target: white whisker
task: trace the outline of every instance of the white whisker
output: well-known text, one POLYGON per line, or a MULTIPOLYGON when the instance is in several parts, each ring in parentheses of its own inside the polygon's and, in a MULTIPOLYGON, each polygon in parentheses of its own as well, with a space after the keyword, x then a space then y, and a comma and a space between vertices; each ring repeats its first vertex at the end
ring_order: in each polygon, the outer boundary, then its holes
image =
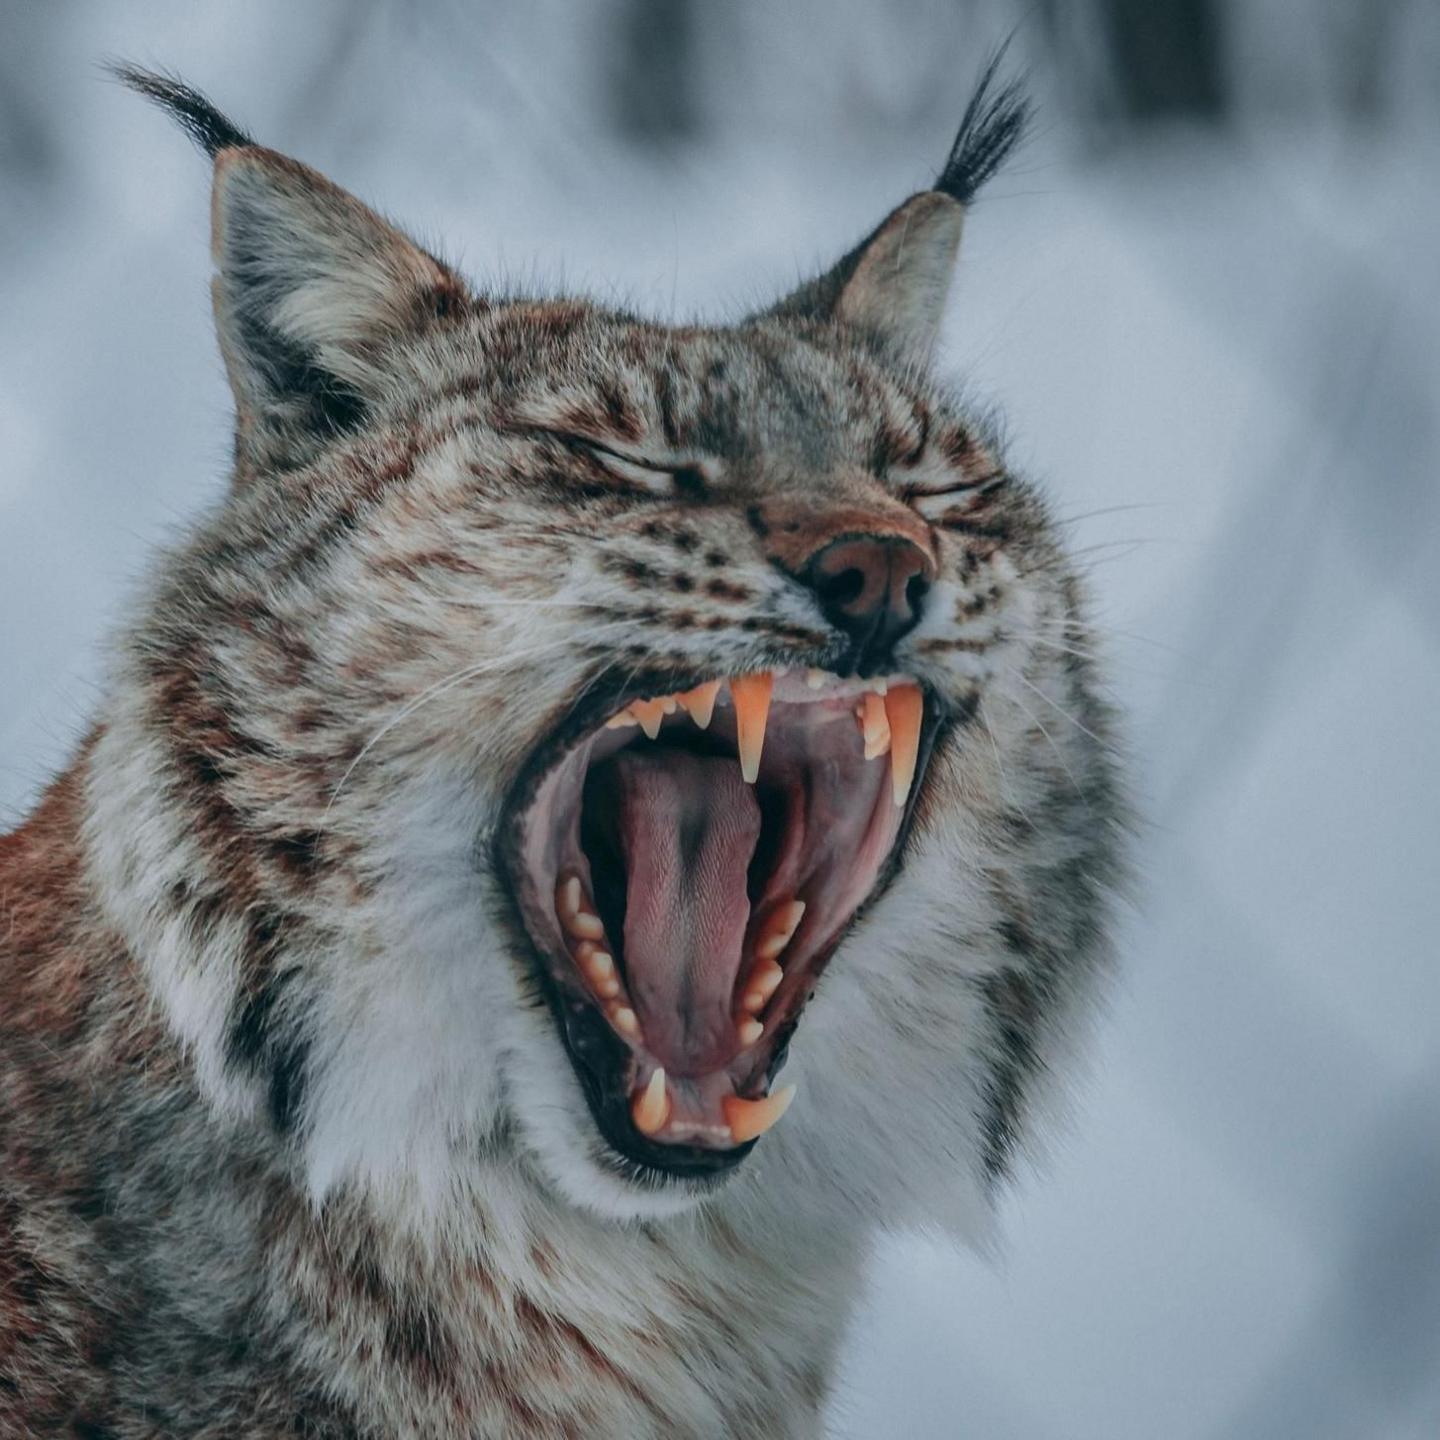
POLYGON ((1103 745, 1103 741, 1031 681, 1021 672, 1007 665, 1006 671, 1013 675, 1043 700, 1063 718, 1088 737, 1103 745))
POLYGON ((521 652, 495 657, 457 671, 430 685, 406 703, 380 727, 346 768, 330 797, 318 828, 318 833, 323 834, 333 806, 354 770, 389 732, 433 698, 484 673, 524 663, 537 655, 550 653, 571 646, 573 640, 568 636, 550 643, 521 652))

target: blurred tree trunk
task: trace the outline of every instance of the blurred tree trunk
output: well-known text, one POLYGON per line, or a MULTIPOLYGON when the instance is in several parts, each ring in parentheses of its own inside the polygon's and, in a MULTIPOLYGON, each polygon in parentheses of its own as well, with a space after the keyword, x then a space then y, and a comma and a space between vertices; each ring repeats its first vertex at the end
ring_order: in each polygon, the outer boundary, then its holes
POLYGON ((691 137, 699 127, 700 117, 697 102, 697 0, 666 0, 662 5, 650 0, 623 0, 617 9, 612 104, 619 132, 642 144, 661 145, 691 137))
POLYGON ((1115 90, 1123 116, 1135 125, 1168 119, 1219 120, 1227 110, 1227 89, 1224 79, 1223 10, 1217 0, 1101 0, 1101 18, 1113 62, 1115 90))

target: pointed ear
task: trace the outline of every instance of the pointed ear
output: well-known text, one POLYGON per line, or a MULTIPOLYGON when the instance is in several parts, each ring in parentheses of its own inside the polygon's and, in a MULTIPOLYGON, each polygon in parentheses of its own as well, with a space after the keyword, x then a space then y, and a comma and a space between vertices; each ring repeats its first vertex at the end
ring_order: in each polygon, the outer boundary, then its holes
POLYGON ((891 353, 922 364, 929 360, 940 325, 961 238, 964 216, 980 187, 998 170, 1023 135, 1029 119, 1029 105, 1017 81, 995 88, 1003 48, 988 64, 969 103, 946 164, 932 189, 913 195, 823 276, 813 279, 766 313, 839 323, 856 328, 891 353))
POLYGON ((464 291, 458 277, 363 204, 305 165, 263 148, 225 148, 216 157, 213 204, 214 303, 220 342, 236 398, 240 445, 259 462, 297 463, 335 433, 353 429, 387 389, 387 351, 463 301, 464 291))
POLYGON ((962 234, 964 207, 940 191, 926 191, 912 197, 891 214, 865 243, 834 300, 833 318, 868 332, 889 346, 922 362, 930 357, 943 315, 962 234))
POLYGON ((385 390, 397 343, 464 306, 469 298, 458 276, 353 197, 301 163, 263 148, 201 94, 175 76, 126 64, 113 64, 111 74, 164 109, 215 163, 213 201, 214 301, 219 338, 237 403, 237 449, 257 467, 301 464, 335 434, 354 428, 385 390))

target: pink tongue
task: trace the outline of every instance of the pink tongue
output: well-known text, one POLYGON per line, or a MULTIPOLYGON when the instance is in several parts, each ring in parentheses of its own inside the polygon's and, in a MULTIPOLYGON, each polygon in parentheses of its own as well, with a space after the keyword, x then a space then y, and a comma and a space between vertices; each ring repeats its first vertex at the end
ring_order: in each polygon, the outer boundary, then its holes
POLYGON ((761 811, 735 760, 658 750, 625 750, 613 760, 619 835, 625 865, 627 894, 623 957, 628 989, 640 1019, 646 1049, 674 1075, 696 1075, 723 1067, 738 1050, 732 1006, 750 912, 746 875, 761 829, 761 811))

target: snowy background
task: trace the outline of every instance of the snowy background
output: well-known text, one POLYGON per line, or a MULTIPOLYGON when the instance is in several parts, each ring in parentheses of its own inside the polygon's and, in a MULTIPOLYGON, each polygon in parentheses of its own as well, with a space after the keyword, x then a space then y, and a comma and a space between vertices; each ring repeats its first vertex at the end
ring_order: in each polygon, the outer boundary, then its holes
POLYGON ((1072 1127, 1007 1202, 1005 1253, 985 1261, 919 1237, 897 1238, 883 1254, 832 1411, 835 1436, 943 1440, 1432 1440, 1440 1431, 1440 428, 1440 16, 1435 0, 1038 0, 1034 3, 621 1, 77 3, 0 8, 0 819, 18 820, 81 733, 116 607, 157 541, 215 498, 227 468, 229 398, 208 325, 207 166, 161 116, 96 71, 112 54, 177 68, 268 143, 309 161, 441 246, 477 277, 563 282, 667 316, 726 316, 837 253, 936 170, 984 52, 1012 27, 1044 107, 1039 135, 971 216, 942 362, 1006 408, 1017 464, 1047 482, 1095 576, 1118 694, 1130 713, 1145 811, 1144 902, 1127 935, 1128 967, 1072 1127))

